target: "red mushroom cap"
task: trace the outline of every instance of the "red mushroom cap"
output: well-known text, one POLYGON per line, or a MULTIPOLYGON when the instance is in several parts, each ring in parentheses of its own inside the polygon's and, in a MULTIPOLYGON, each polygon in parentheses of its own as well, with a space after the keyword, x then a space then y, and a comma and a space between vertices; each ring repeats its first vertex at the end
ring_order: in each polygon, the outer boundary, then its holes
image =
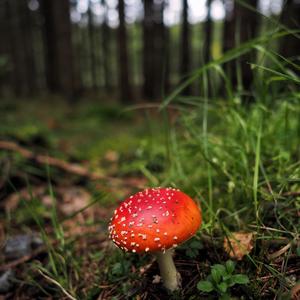
POLYGON ((144 251, 146 252, 163 251, 169 248, 174 247, 193 236, 201 224, 201 211, 194 201, 188 196, 179 190, 172 188, 152 188, 139 192, 125 200, 115 211, 110 223, 109 228, 110 237, 117 246, 123 250, 140 253, 144 251))

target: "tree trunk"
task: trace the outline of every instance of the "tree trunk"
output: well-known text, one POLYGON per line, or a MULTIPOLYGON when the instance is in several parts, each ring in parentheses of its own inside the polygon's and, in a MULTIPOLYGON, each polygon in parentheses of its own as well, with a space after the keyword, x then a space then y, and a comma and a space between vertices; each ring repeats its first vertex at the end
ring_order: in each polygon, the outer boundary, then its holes
POLYGON ((128 53, 127 42, 127 35, 125 17, 125 5, 124 0, 119 0, 118 3, 119 22, 118 33, 119 68, 119 80, 120 98, 123 103, 128 103, 132 102, 132 95, 130 75, 130 65, 128 53))
POLYGON ((225 12, 225 17, 223 27, 223 52, 226 52, 231 49, 235 47, 235 30, 236 12, 234 4, 229 0, 224 0, 225 12), (231 2, 233 6, 233 8, 231 8, 231 7, 231 2))
POLYGON ((2 3, 3 7, 0 11, 0 29, 1 41, 7 41, 0 43, 0 56, 3 61, 3 65, 1 66, 0 79, 1 91, 4 92, 8 90, 17 88, 17 84, 14 81, 14 64, 13 49, 12 26, 11 22, 9 2, 7 1, 2 3))
POLYGON ((27 1, 24 0, 19 2, 19 6, 20 22, 20 32, 22 32, 22 42, 24 49, 24 53, 23 57, 26 68, 26 75, 27 95, 34 95, 37 91, 37 74, 35 60, 35 52, 32 31, 31 19, 27 1))
POLYGON ((167 50, 164 38, 166 33, 164 28, 163 15, 164 1, 144 0, 144 10, 143 33, 143 75, 144 79, 143 94, 145 99, 152 100, 158 100, 162 95, 162 91, 164 87, 164 76, 168 73, 164 73, 168 67, 165 63, 164 58, 167 50))
POLYGON ((107 22, 107 8, 106 1, 102 0, 102 5, 105 6, 105 12, 104 19, 101 30, 102 36, 102 40, 101 44, 102 46, 102 61, 104 81, 104 87, 106 91, 106 92, 110 92, 112 88, 111 79, 111 67, 110 69, 111 50, 110 41, 111 43, 110 36, 110 29, 107 22))
MULTIPOLYGON (((227 10, 226 18, 224 24, 224 41, 223 48, 224 52, 225 52, 251 39, 255 38, 257 32, 259 19, 257 13, 252 11, 240 4, 234 1, 233 11, 231 13, 227 10)), ((231 62, 226 65, 227 70, 231 79, 232 85, 242 84, 245 90, 249 89, 252 83, 253 77, 252 71, 249 63, 252 59, 252 53, 242 56, 236 61, 231 62), (238 77, 237 72, 237 65, 241 71, 241 78, 238 77), (239 79, 242 81, 239 83, 239 79)), ((254 8, 257 8, 258 0, 248 0, 246 3, 254 8)), ((225 8, 227 4, 228 6, 228 1, 225 1, 225 8)))
MULTIPOLYGON (((299 29, 300 7, 300 2, 295 0, 287 0, 283 9, 281 17, 282 24, 283 24, 290 29, 299 29)), ((300 55, 300 39, 292 35, 288 35, 281 39, 280 48, 280 53, 285 57, 293 59, 300 55)), ((299 75, 299 70, 294 69, 299 75)), ((299 57, 298 59, 298 66, 299 64, 299 57)))
POLYGON ((170 35, 170 31, 168 27, 166 25, 164 28, 164 88, 165 94, 168 94, 169 93, 171 89, 170 74, 170 50, 172 46, 172 40, 170 35))
POLYGON ((92 4, 90 0, 89 0, 88 7, 88 26, 89 44, 90 64, 90 71, 91 79, 92 89, 96 90, 97 86, 97 71, 96 73, 97 66, 95 52, 94 33, 93 15, 91 7, 92 4))
POLYGON ((153 72, 153 42, 152 36, 153 32, 153 19, 152 21, 153 15, 153 0, 144 0, 144 8, 143 31, 143 78, 144 76, 143 94, 145 99, 154 99, 153 84, 154 79, 153 77, 154 73, 153 72))
POLYGON ((152 55, 154 60, 153 65, 153 72, 154 72, 153 76, 154 80, 153 84, 154 98, 156 100, 160 100, 163 95, 165 69, 166 65, 164 59, 165 48, 165 44, 164 35, 165 35, 164 28, 163 16, 164 6, 164 1, 162 0, 158 1, 156 0, 153 7, 154 9, 153 13, 154 21, 153 44, 154 48, 153 51, 154 51, 152 55))
POLYGON ((25 96, 32 95, 36 90, 36 79, 33 48, 32 46, 33 42, 31 31, 30 23, 28 19, 28 9, 27 4, 24 0, 18 1, 16 0, 6 1, 4 8, 9 31, 8 37, 9 41, 7 50, 9 49, 8 56, 10 60, 12 68, 11 73, 12 84, 14 92, 17 96, 25 96), (19 48, 21 44, 22 49, 19 48))
POLYGON ((211 56, 212 30, 212 25, 211 10, 211 6, 212 0, 208 0, 206 1, 207 13, 207 18, 204 27, 204 34, 205 38, 204 47, 204 62, 205 64, 209 62, 211 60, 211 56))
POLYGON ((40 0, 41 7, 44 20, 44 41, 46 53, 45 58, 47 84, 49 91, 57 93, 61 93, 70 99, 74 96, 77 91, 75 84, 74 66, 71 34, 70 11, 69 0, 62 0, 58 1, 48 0, 40 0))
MULTIPOLYGON (((183 4, 182 17, 181 39, 180 58, 180 71, 181 79, 185 79, 188 74, 190 71, 190 28, 188 20, 188 11, 189 9, 188 4, 188 0, 183 0, 182 3, 183 4)), ((184 91, 186 95, 190 94, 191 88, 189 85, 184 91)))

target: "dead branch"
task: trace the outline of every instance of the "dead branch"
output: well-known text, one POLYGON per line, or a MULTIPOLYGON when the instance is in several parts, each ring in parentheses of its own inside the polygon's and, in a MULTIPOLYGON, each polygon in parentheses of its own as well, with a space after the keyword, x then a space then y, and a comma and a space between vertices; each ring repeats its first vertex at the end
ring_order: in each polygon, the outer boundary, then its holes
POLYGON ((66 172, 89 178, 95 180, 104 179, 105 177, 96 173, 90 171, 86 168, 78 164, 70 163, 63 160, 45 155, 36 154, 33 152, 13 142, 7 141, 0 141, 0 149, 5 150, 11 151, 19 153, 22 157, 33 160, 38 163, 56 167, 66 172))
POLYGON ((300 191, 293 191, 295 192, 292 191, 290 192, 286 192, 282 194, 282 196, 287 197, 296 197, 300 196, 300 191))
POLYGON ((69 173, 88 178, 92 180, 104 180, 108 181, 117 185, 125 185, 130 187, 139 188, 144 188, 145 182, 136 182, 136 180, 129 178, 125 179, 101 175, 97 173, 89 171, 88 169, 78 164, 72 163, 67 162, 61 159, 51 157, 47 155, 43 155, 37 154, 21 146, 16 143, 8 141, 0 140, 0 149, 19 153, 23 157, 34 161, 39 164, 52 166, 62 170, 69 173))
POLYGON ((20 258, 2 265, 0 265, 0 272, 13 268, 26 262, 34 258, 40 254, 47 251, 47 250, 46 246, 41 246, 35 250, 31 253, 20 258))

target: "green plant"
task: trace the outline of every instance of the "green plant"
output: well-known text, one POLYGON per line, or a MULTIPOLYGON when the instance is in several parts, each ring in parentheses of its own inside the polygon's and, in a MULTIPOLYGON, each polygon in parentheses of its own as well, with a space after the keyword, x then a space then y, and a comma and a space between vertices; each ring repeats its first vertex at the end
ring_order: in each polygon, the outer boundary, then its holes
POLYGON ((180 249, 185 250, 185 254, 190 258, 195 258, 199 255, 199 251, 204 247, 201 241, 197 240, 196 238, 192 238, 192 239, 188 241, 180 246, 180 249))
POLYGON ((224 265, 220 264, 214 264, 211 268, 211 274, 207 276, 206 280, 198 281, 197 287, 200 291, 208 293, 212 292, 216 292, 220 297, 220 299, 230 299, 228 291, 229 288, 237 284, 246 284, 250 281, 247 275, 239 274, 234 274, 235 269, 235 265, 233 261, 229 260, 224 265))

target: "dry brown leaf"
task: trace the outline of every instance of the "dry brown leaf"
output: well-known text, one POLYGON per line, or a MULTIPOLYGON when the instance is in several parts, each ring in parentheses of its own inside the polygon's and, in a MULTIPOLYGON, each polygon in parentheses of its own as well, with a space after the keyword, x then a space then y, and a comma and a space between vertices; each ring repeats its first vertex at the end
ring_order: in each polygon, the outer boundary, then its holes
POLYGON ((91 197, 91 196, 87 191, 82 188, 74 186, 70 186, 72 187, 61 187, 57 189, 58 194, 61 198, 62 200, 60 204, 59 202, 59 210, 66 215, 70 215, 80 210, 88 205, 90 201, 91 197))
POLYGON ((113 150, 110 150, 106 151, 106 152, 104 156, 105 160, 106 160, 112 163, 117 162, 119 159, 119 153, 113 150))
POLYGON ((153 278, 152 282, 153 284, 157 284, 161 282, 161 276, 157 275, 154 275, 153 278))
POLYGON ((95 210, 93 206, 88 207, 91 200, 91 196, 89 192, 82 188, 74 186, 69 187, 60 187, 56 189, 58 197, 60 198, 58 205, 59 210, 63 215, 68 216, 75 214, 71 219, 65 220, 63 226, 65 232, 73 234, 83 234, 86 230, 86 221, 94 219, 94 214, 95 210))
POLYGON ((246 255, 250 253, 253 248, 253 242, 254 234, 251 232, 234 232, 236 233, 232 233, 230 237, 226 237, 225 236, 223 245, 225 250, 231 258, 238 260, 242 260, 242 258, 246 255))
MULTIPOLYGON (((53 187, 56 200, 57 207, 60 212, 65 215, 70 215, 82 209, 87 206, 90 202, 91 196, 86 190, 80 187, 74 186, 70 186, 66 187, 53 187)), ((3 206, 7 212, 15 210, 18 206, 21 200, 29 201, 33 198, 39 199, 43 205, 44 205, 48 208, 52 207, 53 203, 52 195, 50 195, 49 190, 46 186, 42 185, 29 188, 24 188, 19 191, 8 196, 4 201, 3 206)), ((84 214, 88 216, 92 216, 91 209, 89 208, 84 210, 84 214)))
POLYGON ((152 266, 155 261, 155 259, 153 256, 151 262, 141 267, 140 268, 139 270, 140 274, 143 274, 147 272, 152 266))
POLYGON ((83 218, 82 214, 79 214, 72 218, 73 219, 65 220, 63 223, 63 227, 65 235, 66 236, 70 237, 76 235, 87 235, 91 233, 101 232, 100 231, 102 230, 95 225, 91 226, 86 226, 84 216, 83 218))
POLYGON ((41 198, 45 192, 46 188, 45 186, 41 185, 42 186, 31 187, 30 189, 28 188, 24 188, 17 192, 11 194, 4 200, 4 204, 3 205, 5 209, 6 212, 10 212, 14 210, 18 207, 19 203, 22 199, 25 200, 29 200, 33 198, 41 198))
POLYGON ((300 298, 300 283, 297 283, 291 290, 291 299, 294 300, 299 300, 300 298))

